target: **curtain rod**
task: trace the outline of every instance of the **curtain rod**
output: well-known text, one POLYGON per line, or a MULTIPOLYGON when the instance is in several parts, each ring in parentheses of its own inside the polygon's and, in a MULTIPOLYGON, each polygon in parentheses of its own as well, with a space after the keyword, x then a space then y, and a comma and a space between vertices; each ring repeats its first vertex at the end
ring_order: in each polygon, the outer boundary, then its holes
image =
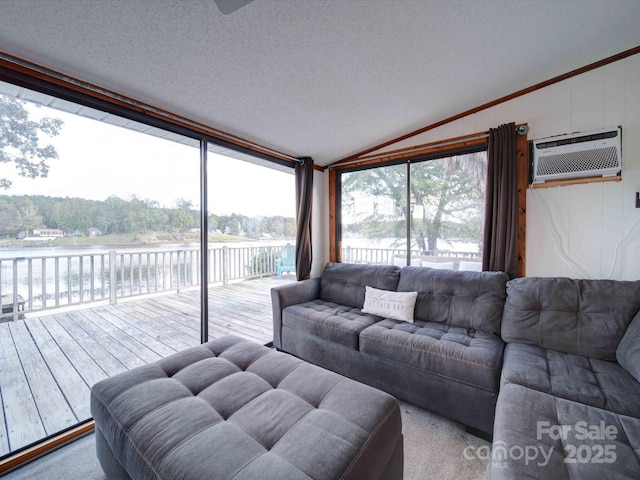
MULTIPOLYGON (((351 165, 365 161, 374 160, 390 156, 391 152, 385 152, 377 155, 369 156, 353 160, 349 162, 342 163, 335 165, 329 165, 327 170, 332 170, 336 168, 351 165)), ((429 144, 429 148, 435 148, 444 146, 453 145, 461 143, 460 139, 457 140, 445 141, 429 144)), ((406 153, 421 150, 425 148, 425 144, 420 146, 408 147, 394 152, 394 154, 399 154, 399 152, 406 153)), ((528 125, 525 124, 516 126, 516 133, 519 135, 524 135, 528 133, 529 129, 528 125)), ((465 138, 464 141, 470 141, 483 139, 489 137, 489 133, 486 133, 465 138)))
POLYGON ((175 114, 101 87, 61 73, 56 71, 0 51, 0 59, 20 67, 27 69, 54 79, 89 91, 127 105, 135 109, 153 113, 159 117, 181 123, 193 128, 198 132, 207 134, 219 139, 228 141, 251 150, 262 150, 273 156, 293 161, 297 163, 304 163, 300 159, 234 135, 216 129, 175 114))

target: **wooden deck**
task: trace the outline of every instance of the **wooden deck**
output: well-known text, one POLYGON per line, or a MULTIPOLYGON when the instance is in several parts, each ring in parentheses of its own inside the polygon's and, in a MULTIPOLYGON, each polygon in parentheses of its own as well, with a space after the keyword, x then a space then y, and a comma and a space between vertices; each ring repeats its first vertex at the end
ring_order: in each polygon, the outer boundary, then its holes
MULTIPOLYGON (((154 361, 200 343, 200 296, 199 289, 127 301, 116 304, 56 313, 0 324, 0 394, 4 415, 0 415, 0 455, 4 455, 89 418, 89 401, 90 387, 99 380, 137 366, 154 361)), ((272 318, 270 288, 287 280, 273 278, 248 281, 209 288, 209 338, 214 339, 230 333, 262 343, 272 341, 272 318)))

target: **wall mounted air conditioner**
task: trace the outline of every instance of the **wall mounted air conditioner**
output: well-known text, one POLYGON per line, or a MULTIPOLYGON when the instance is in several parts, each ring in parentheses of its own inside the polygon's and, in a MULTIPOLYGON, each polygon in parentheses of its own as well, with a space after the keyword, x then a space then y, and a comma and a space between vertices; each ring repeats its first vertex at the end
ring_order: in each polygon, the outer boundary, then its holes
POLYGON ((533 140, 533 151, 534 163, 533 182, 538 183, 555 180, 589 177, 601 177, 616 176, 621 170, 621 127, 612 127, 596 131, 584 132, 533 140))

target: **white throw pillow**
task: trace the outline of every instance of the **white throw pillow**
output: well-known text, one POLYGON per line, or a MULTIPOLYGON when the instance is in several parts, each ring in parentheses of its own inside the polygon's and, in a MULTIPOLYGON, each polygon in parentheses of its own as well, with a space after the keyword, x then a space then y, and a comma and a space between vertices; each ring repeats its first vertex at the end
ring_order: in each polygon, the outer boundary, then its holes
POLYGON ((460 271, 474 271, 481 272, 482 270, 482 263, 478 262, 466 261, 460 261, 458 269, 460 271))
POLYGON ((418 292, 397 292, 377 289, 366 285, 365 290, 365 299, 362 312, 371 314, 387 318, 409 322, 413 322, 413 316, 418 292))
POLYGON ((422 260, 421 257, 412 257, 411 260, 411 266, 415 266, 420 267, 421 265, 422 260))
MULTIPOLYGON (((394 257, 394 265, 402 267, 406 266, 406 257, 394 257)), ((421 266, 421 258, 419 257, 412 257, 410 261, 411 266, 421 266)))
POLYGON ((406 266, 406 258, 396 257, 394 257, 393 261, 393 265, 402 267, 406 266))
POLYGON ((436 269, 442 269, 453 270, 454 268, 454 262, 433 262, 425 261, 423 260, 421 264, 422 267, 426 267, 436 269))

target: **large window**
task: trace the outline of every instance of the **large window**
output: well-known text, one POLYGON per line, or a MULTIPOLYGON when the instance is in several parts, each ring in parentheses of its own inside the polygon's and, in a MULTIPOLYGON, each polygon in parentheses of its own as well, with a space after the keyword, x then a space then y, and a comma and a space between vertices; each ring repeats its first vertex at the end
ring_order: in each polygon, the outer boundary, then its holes
POLYGON ((420 161, 342 172, 340 180, 341 188, 341 219, 342 261, 358 263, 382 263, 456 269, 460 268, 479 269, 481 260, 486 168, 486 151, 481 151, 420 161))

